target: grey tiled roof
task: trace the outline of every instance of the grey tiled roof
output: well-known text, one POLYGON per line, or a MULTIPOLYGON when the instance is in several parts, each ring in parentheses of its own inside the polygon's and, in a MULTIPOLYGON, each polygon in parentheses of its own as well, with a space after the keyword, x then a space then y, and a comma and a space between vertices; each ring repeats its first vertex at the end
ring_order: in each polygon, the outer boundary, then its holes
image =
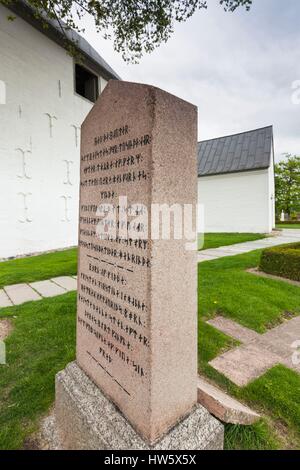
POLYGON ((202 176, 245 171, 268 168, 271 162, 271 153, 273 145, 273 126, 263 128, 229 136, 222 137, 204 141, 198 143, 198 176, 202 176))
POLYGON ((34 16, 34 11, 30 4, 25 0, 20 0, 4 5, 11 10, 34 27, 64 48, 66 45, 66 40, 74 42, 81 53, 88 61, 88 65, 92 67, 97 72, 101 73, 107 80, 112 79, 121 79, 118 75, 100 55, 83 37, 73 30, 66 30, 63 32, 61 25, 64 25, 61 21, 60 25, 57 21, 44 17, 50 27, 44 29, 42 22, 34 16))

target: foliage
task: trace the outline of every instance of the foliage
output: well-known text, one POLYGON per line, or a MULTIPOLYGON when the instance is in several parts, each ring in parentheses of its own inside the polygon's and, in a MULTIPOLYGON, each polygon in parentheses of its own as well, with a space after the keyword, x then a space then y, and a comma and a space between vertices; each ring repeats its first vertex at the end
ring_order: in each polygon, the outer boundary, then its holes
POLYGON ((284 160, 275 165, 275 192, 276 210, 277 218, 280 218, 281 211, 283 211, 291 216, 295 213, 300 212, 300 157, 288 154, 284 160))
POLYGON ((282 245, 265 249, 262 253, 259 266, 261 270, 267 273, 284 277, 296 281, 300 281, 300 243, 292 243, 294 244, 282 245))
MULTIPOLYGON (((88 0, 26 0, 36 11, 35 17, 46 18, 58 21, 63 31, 71 28, 81 33, 85 29, 78 27, 78 21, 86 14, 93 16, 97 31, 102 33, 103 37, 107 39, 113 36, 115 50, 122 53, 124 60, 136 62, 145 53, 151 52, 163 42, 167 41, 173 32, 175 22, 184 22, 194 14, 196 10, 207 8, 207 0, 88 0)), ((218 0, 226 11, 234 12, 240 6, 250 9, 253 0, 218 0)), ((8 4, 13 0, 0 0, 1 4, 8 4)))

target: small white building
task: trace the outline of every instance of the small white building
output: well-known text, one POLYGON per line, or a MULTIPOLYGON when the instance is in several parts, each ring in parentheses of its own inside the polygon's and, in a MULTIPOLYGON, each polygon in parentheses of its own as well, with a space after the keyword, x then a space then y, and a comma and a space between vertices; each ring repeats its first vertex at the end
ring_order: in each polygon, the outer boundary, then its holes
POLYGON ((66 39, 57 23, 52 20, 46 30, 34 16, 32 10, 25 1, 11 3, 10 9, 0 5, 0 224, 0 258, 3 258, 77 245, 79 193, 80 126, 109 79, 118 79, 119 77, 91 46, 80 36, 74 32, 67 32, 77 43, 80 54, 80 61, 68 55, 66 48, 66 39), (14 21, 9 21, 8 16, 15 17, 14 21))
POLYGON ((275 226, 275 205, 273 127, 269 126, 264 128, 224 137, 199 142, 198 147, 198 203, 204 205, 204 229, 205 233, 214 232, 239 232, 270 233, 275 226))

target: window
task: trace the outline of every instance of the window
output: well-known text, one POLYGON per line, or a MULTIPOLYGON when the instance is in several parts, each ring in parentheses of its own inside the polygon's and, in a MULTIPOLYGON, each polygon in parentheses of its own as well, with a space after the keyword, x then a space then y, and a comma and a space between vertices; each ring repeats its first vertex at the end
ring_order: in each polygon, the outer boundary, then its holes
POLYGON ((89 100, 93 102, 97 101, 98 95, 98 77, 91 72, 89 70, 78 64, 75 64, 75 89, 76 93, 89 100))

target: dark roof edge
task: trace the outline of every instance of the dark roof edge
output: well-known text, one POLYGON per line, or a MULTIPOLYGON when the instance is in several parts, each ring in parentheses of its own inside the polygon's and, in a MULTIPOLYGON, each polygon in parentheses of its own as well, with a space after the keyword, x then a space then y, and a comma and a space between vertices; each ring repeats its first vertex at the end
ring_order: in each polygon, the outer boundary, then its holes
POLYGON ((220 172, 216 173, 200 174, 198 172, 198 177, 200 178, 214 176, 226 175, 240 173, 246 173, 258 171, 271 168, 270 167, 270 162, 268 166, 264 166, 248 169, 241 169, 232 171, 220 172))
POLYGON ((203 143, 209 141, 217 140, 219 139, 231 137, 243 134, 247 134, 252 132, 256 132, 261 130, 271 128, 273 129, 273 125, 267 125, 269 126, 265 126, 255 129, 254 129, 247 131, 240 132, 232 134, 224 135, 219 137, 207 139, 199 141, 198 140, 198 144, 203 143))
POLYGON ((4 6, 20 17, 36 29, 65 49, 66 49, 66 40, 70 44, 75 44, 84 59, 84 63, 102 76, 105 80, 116 79, 121 80, 121 77, 115 72, 92 46, 81 36, 75 30, 68 30, 63 33, 58 22, 45 17, 45 21, 49 24, 49 28, 44 28, 40 19, 35 17, 33 8, 24 0, 21 0, 9 3, 4 6))

